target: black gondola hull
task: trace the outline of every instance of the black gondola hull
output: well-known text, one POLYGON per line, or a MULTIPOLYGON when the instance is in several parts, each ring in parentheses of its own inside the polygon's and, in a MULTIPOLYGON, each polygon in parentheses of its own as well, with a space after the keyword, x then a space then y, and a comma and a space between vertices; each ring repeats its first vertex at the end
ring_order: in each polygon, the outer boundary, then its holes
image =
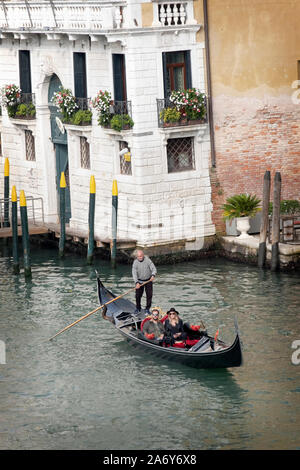
MULTIPOLYGON (((234 342, 229 346, 224 349, 206 352, 196 352, 174 347, 163 347, 141 338, 136 332, 136 330, 130 331, 123 322, 119 322, 118 318, 125 318, 125 324, 127 313, 129 319, 134 312, 135 306, 130 300, 120 299, 113 302, 107 306, 107 315, 113 322, 116 329, 130 345, 155 357, 182 364, 190 367, 202 369, 219 368, 225 368, 238 367, 242 365, 242 355, 241 344, 238 330, 236 324, 236 336, 234 342)), ((115 297, 113 293, 106 289, 98 277, 98 293, 100 305, 110 301, 115 297)), ((140 320, 134 320, 131 324, 138 326, 140 320)))

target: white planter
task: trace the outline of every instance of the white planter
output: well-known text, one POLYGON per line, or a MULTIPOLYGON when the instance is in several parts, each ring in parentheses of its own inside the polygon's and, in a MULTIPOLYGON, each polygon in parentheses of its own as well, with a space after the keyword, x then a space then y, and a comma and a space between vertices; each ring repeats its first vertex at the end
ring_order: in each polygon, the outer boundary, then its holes
POLYGON ((240 217, 236 219, 237 226, 236 224, 236 226, 238 231, 241 232, 239 236, 239 238, 247 238, 251 236, 248 234, 248 230, 250 229, 250 224, 249 217, 240 217))
MULTIPOLYGON (((248 232, 250 234, 255 234, 260 233, 261 221, 262 214, 260 210, 255 216, 250 218, 249 223, 250 221, 250 228, 248 232)), ((236 227, 236 218, 230 220, 226 220, 226 235, 231 236, 237 236, 238 234, 236 227)))

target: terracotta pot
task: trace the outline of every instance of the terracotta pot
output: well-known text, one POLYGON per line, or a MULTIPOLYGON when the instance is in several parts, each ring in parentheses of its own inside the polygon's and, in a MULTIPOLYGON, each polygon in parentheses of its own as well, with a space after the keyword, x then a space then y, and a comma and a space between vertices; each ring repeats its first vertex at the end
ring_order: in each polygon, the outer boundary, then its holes
POLYGON ((202 119, 196 119, 194 120, 190 120, 188 121, 188 125, 196 125, 203 124, 204 122, 204 120, 202 119))
POLYGON ((178 122, 164 122, 163 125, 163 127, 175 127, 181 124, 178 122))

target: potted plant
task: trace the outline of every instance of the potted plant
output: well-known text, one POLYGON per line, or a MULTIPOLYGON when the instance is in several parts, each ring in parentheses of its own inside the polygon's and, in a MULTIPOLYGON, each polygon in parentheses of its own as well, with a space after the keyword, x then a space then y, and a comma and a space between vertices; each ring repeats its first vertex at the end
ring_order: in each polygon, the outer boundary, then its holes
POLYGON ((170 101, 175 104, 176 109, 180 112, 181 116, 181 120, 187 120, 191 124, 199 123, 203 122, 206 114, 206 99, 204 94, 199 90, 195 88, 191 88, 189 89, 176 91, 172 91, 170 97, 170 101))
POLYGON ((97 95, 92 102, 92 106, 97 110, 98 116, 98 123, 100 126, 107 127, 110 125, 110 121, 112 117, 111 109, 113 102, 111 97, 111 93, 106 90, 104 91, 100 90, 97 95))
POLYGON ((241 238, 249 237, 248 232, 250 225, 249 221, 250 217, 254 217, 261 209, 259 205, 261 201, 254 195, 247 194, 243 193, 244 194, 235 195, 231 197, 227 198, 226 203, 222 206, 223 212, 223 216, 224 220, 231 220, 235 218, 237 223, 237 230, 241 232, 239 236, 241 238))
POLYGON ((17 110, 14 117, 16 118, 25 119, 34 119, 36 114, 36 109, 33 103, 29 103, 29 104, 22 103, 17 106, 17 110))
POLYGON ((65 89, 67 88, 60 87, 60 91, 54 93, 52 99, 53 104, 56 106, 61 113, 63 117, 63 123, 69 123, 79 106, 76 103, 76 99, 73 95, 70 89, 65 89))
POLYGON ((133 127, 134 123, 131 117, 127 114, 115 114, 110 121, 110 127, 116 131, 120 131, 125 129, 129 129, 133 127))
POLYGON ((14 118, 16 113, 19 102, 19 101, 21 94, 21 88, 14 84, 7 84, 2 87, 1 92, 1 101, 3 105, 7 108, 8 116, 14 118))
POLYGON ((72 116, 71 120, 71 124, 84 126, 85 125, 90 125, 92 120, 92 112, 89 110, 79 110, 72 116))
POLYGON ((177 107, 170 107, 163 109, 160 113, 160 118, 163 122, 164 127, 174 126, 175 125, 179 123, 181 117, 181 113, 175 108, 177 107))

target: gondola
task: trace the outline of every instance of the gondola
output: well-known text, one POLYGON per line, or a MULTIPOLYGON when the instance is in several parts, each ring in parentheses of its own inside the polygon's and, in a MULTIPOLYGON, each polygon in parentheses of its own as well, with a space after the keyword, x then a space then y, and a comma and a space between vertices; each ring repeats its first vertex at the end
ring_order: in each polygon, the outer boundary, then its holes
MULTIPOLYGON (((174 345, 170 346, 162 345, 157 341, 147 339, 143 334, 141 330, 141 326, 146 317, 144 310, 136 316, 134 303, 127 299, 123 298, 119 298, 108 304, 102 316, 105 320, 109 320, 129 344, 154 356, 195 368, 203 369, 214 368, 225 368, 238 367, 242 365, 242 353, 237 321, 235 320, 236 337, 232 344, 228 346, 222 340, 216 340, 205 332, 192 332, 193 342, 193 346, 189 347, 178 348, 174 345)), ((97 275, 98 298, 101 306, 117 297, 104 286, 98 274, 97 275)))

